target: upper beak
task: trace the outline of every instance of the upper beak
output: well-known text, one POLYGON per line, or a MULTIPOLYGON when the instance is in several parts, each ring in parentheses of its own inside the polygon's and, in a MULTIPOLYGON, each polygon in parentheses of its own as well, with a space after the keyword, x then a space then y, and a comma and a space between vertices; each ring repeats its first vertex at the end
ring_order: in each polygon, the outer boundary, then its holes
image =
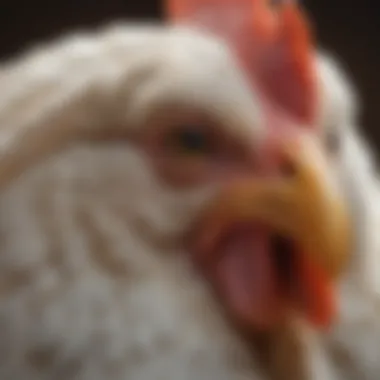
POLYGON ((292 173, 286 176, 274 178, 248 179, 237 181, 223 191, 211 205, 205 217, 208 226, 212 226, 200 241, 203 251, 212 244, 216 237, 229 225, 235 222, 239 223, 253 221, 262 223, 292 239, 319 264, 327 274, 334 278, 341 273, 347 261, 350 252, 351 242, 351 224, 348 209, 342 193, 338 189, 329 169, 326 156, 317 142, 308 136, 301 136, 298 140, 283 141, 279 151, 283 157, 292 168, 292 173))

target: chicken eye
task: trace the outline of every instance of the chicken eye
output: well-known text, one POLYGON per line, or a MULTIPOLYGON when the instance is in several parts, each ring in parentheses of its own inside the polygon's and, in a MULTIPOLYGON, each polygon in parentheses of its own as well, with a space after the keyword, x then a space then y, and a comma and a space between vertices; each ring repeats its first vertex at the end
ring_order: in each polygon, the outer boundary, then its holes
POLYGON ((341 137, 338 132, 334 131, 329 131, 326 136, 325 138, 325 142, 326 146, 328 152, 334 155, 338 153, 341 148, 341 137))
POLYGON ((172 151, 183 154, 200 155, 204 155, 212 153, 213 148, 212 139, 205 131, 198 127, 187 126, 189 127, 184 127, 178 128, 169 133, 167 137, 166 143, 168 148, 172 151))

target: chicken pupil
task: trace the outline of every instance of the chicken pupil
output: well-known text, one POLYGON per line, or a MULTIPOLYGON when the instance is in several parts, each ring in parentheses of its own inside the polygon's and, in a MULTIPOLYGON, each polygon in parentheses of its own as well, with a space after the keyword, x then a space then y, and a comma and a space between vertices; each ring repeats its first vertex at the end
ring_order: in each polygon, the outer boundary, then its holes
POLYGON ((184 128, 176 132, 172 139, 172 143, 180 150, 190 153, 207 153, 210 149, 210 140, 207 135, 203 131, 198 128, 194 128, 188 127, 189 128, 184 128))
POLYGON ((276 272, 279 279, 281 285, 289 287, 293 278, 294 281, 295 271, 294 248, 291 240, 284 237, 280 235, 273 235, 271 239, 270 243, 276 272))

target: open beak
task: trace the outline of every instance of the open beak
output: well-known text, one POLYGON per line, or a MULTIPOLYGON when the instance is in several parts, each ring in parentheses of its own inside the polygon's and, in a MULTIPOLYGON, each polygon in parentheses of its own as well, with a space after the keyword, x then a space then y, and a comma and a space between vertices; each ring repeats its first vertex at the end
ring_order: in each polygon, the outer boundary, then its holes
POLYGON ((326 157, 315 141, 305 135, 298 140, 285 141, 281 149, 281 154, 291 168, 291 172, 280 177, 243 179, 235 182, 223 190, 207 210, 202 220, 202 230, 196 241, 195 258, 222 296, 231 312, 254 327, 269 327, 276 323, 288 312, 298 312, 320 327, 330 325, 335 314, 334 280, 344 269, 351 247, 351 227, 346 203, 331 177, 326 157), (282 248, 274 247, 275 236, 287 242, 282 248))

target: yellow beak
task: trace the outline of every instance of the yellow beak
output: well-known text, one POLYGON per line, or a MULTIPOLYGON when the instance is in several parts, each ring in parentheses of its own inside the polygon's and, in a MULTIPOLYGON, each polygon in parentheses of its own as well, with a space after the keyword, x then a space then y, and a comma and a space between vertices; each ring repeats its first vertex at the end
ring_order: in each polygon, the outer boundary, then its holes
POLYGON ((292 173, 282 177, 267 179, 252 179, 242 180, 234 183, 219 196, 211 205, 206 214, 205 221, 208 226, 212 226, 201 242, 203 247, 211 244, 215 237, 228 225, 234 222, 240 222, 259 221, 286 236, 293 239, 333 278, 341 273, 348 259, 351 247, 351 224, 347 205, 332 176, 326 157, 318 143, 308 136, 302 136, 299 140, 285 141, 282 150, 283 156, 292 169, 292 173))

